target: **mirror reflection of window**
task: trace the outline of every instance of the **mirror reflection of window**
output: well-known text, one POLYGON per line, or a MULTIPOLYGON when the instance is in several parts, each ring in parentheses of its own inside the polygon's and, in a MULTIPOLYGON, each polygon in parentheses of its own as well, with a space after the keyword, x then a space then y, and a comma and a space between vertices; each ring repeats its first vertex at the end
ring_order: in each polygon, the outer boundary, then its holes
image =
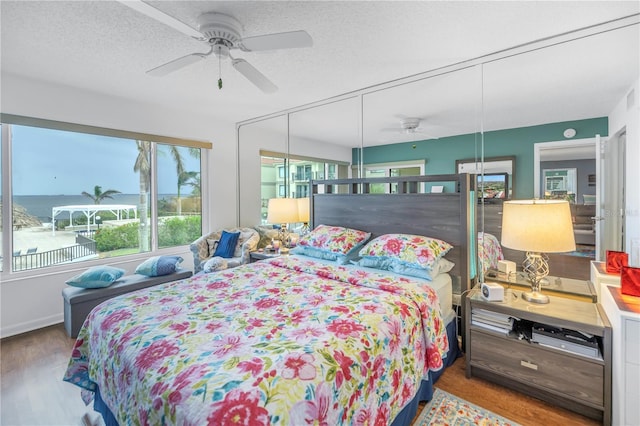
POLYGON ((546 199, 557 199, 566 200, 575 203, 576 201, 577 177, 577 169, 573 168, 569 168, 567 169, 546 169, 543 171, 545 192, 544 197, 546 199))
POLYGON ((310 187, 309 183, 311 179, 318 180, 343 178, 347 176, 348 165, 320 159, 308 158, 299 158, 289 155, 287 160, 287 155, 283 153, 261 152, 261 223, 266 224, 268 200, 272 198, 302 198, 310 196, 310 187), (289 169, 289 175, 286 174, 289 169))
MULTIPOLYGON (((424 166, 418 165, 396 166, 383 165, 379 164, 374 167, 369 167, 365 168, 365 177, 369 178, 384 177, 394 177, 411 176, 424 175, 424 166)), ((370 193, 398 193, 398 183, 384 184, 374 184, 376 183, 370 185, 370 193)))
POLYGON ((495 199, 514 199, 515 156, 505 156, 503 157, 493 157, 485 158, 483 163, 476 159, 456 160, 456 170, 460 173, 477 174, 478 197, 486 200, 495 199))

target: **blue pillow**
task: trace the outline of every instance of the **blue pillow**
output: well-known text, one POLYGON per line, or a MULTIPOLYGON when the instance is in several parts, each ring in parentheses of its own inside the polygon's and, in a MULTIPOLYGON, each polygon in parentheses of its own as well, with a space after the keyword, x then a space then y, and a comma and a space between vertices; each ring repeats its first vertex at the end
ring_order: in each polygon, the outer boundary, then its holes
POLYGON ((415 268, 385 257, 369 257, 365 256, 358 261, 353 263, 357 265, 367 267, 391 271, 398 274, 425 279, 431 281, 435 277, 443 273, 449 272, 455 265, 454 263, 444 258, 442 258, 435 262, 434 266, 431 270, 420 268, 415 268))
POLYGON ((352 263, 360 266, 374 268, 384 270, 390 269, 391 264, 391 260, 386 257, 363 256, 360 260, 352 263))
POLYGON ((352 250, 346 255, 312 247, 302 246, 298 245, 289 252, 293 254, 298 254, 320 259, 327 260, 335 261, 339 265, 345 265, 357 259, 358 249, 352 250))
POLYGON ((179 265, 183 260, 183 258, 179 256, 155 256, 146 260, 136 268, 135 273, 151 277, 167 275, 174 273, 179 265))
POLYGON ((115 281, 124 275, 125 271, 126 270, 106 265, 92 267, 82 273, 75 276, 66 281, 66 284, 76 287, 85 288, 101 288, 110 286, 115 281))
POLYGON ((223 230, 219 241, 217 245, 214 253, 212 257, 218 256, 224 258, 230 258, 234 257, 235 250, 240 234, 240 232, 231 233, 223 230))

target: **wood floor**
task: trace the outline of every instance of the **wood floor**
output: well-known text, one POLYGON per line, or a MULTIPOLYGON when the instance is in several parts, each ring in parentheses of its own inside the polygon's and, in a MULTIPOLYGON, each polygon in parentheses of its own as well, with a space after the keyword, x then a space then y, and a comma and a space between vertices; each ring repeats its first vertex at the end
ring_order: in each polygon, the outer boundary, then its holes
MULTIPOLYGON (((61 324, 0 340, 1 386, 0 424, 4 426, 24 425, 35 426, 69 425, 74 426, 82 425, 81 418, 87 410, 80 398, 79 388, 61 380, 66 368, 74 341, 66 336, 63 325, 61 324)), ((466 379, 464 371, 464 359, 460 358, 445 372, 437 383, 437 387, 521 424, 537 426, 541 424, 548 426, 594 425, 599 424, 592 420, 480 379, 466 379)))

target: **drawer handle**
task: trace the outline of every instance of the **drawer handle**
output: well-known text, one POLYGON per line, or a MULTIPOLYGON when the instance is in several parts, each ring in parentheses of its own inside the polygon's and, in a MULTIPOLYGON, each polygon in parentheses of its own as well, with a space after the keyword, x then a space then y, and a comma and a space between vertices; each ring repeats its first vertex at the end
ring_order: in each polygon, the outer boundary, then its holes
POLYGON ((538 370, 538 366, 537 365, 527 361, 522 360, 521 363, 520 361, 521 366, 534 370, 538 370))

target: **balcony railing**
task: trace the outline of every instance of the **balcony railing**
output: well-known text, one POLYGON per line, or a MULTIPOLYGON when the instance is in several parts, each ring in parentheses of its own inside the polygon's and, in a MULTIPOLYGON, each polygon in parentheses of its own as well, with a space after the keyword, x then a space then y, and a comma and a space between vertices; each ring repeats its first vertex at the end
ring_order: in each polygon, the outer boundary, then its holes
POLYGON ((46 251, 14 256, 12 260, 13 271, 22 271, 36 269, 58 264, 68 263, 78 259, 97 254, 96 243, 95 241, 81 235, 76 236, 76 244, 72 246, 46 251))
POLYGON ((310 172, 306 172, 308 173, 292 173, 292 180, 295 181, 308 181, 311 179, 312 173, 310 172))

